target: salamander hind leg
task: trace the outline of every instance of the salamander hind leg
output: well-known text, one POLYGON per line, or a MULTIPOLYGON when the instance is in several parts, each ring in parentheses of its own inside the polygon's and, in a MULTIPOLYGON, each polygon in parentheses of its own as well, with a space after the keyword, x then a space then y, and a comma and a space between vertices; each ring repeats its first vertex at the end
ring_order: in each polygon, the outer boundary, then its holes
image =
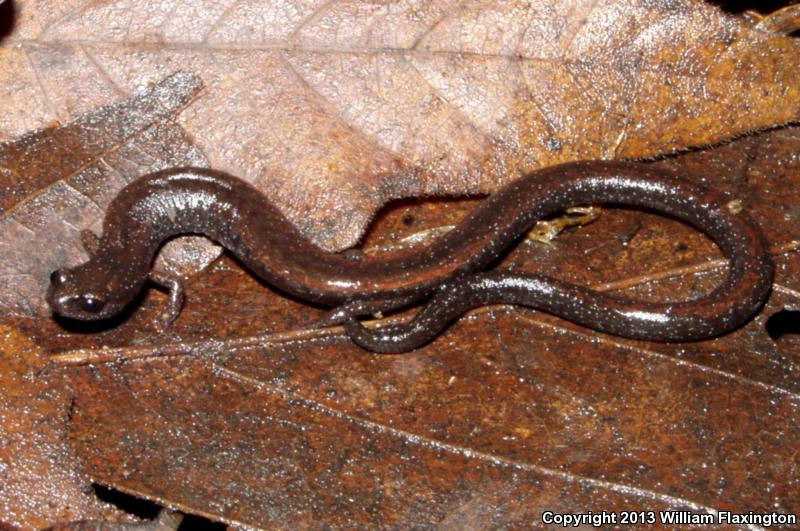
POLYGON ((396 310, 409 305, 419 300, 420 296, 417 294, 385 299, 356 300, 347 302, 330 310, 321 317, 309 323, 302 324, 300 328, 306 329, 323 328, 341 325, 351 319, 359 316, 370 315, 377 318, 382 317, 382 313, 396 310))

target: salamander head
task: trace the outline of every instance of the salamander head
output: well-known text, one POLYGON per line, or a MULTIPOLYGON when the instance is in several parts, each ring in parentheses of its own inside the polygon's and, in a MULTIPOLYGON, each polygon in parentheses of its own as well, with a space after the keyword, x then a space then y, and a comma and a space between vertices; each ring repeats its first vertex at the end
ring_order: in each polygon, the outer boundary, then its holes
POLYGON ((110 280, 90 262, 73 268, 55 270, 50 277, 50 284, 47 294, 47 301, 53 312, 67 318, 88 321, 100 320, 111 317, 119 312, 130 302, 134 295, 127 296, 126 290, 114 289, 110 280))

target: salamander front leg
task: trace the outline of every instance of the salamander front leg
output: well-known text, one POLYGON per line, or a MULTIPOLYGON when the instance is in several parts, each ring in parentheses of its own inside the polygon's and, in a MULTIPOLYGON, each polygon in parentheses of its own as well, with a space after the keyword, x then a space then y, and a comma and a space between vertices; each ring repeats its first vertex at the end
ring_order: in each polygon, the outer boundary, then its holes
POLYGON ((94 257, 97 253, 100 246, 100 242, 101 238, 95 233, 88 229, 80 230, 80 236, 81 242, 85 250, 90 257, 94 257))
POLYGON ((180 278, 155 271, 150 271, 149 280, 166 290, 169 296, 169 300, 159 315, 157 319, 159 326, 163 329, 168 327, 178 316, 185 302, 184 288, 180 278))

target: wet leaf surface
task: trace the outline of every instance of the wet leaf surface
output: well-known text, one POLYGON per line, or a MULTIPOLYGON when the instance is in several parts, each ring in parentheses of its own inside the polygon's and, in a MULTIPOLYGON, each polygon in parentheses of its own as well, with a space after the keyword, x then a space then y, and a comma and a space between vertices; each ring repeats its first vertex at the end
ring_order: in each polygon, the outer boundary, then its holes
POLYGON ((88 478, 80 472, 75 454, 68 445, 67 434, 71 412, 72 393, 63 375, 46 371, 48 356, 27 338, 12 328, 0 324, 0 527, 7 525, 41 528, 53 522, 86 519, 121 521, 131 520, 128 516, 100 502, 90 493, 88 478))
MULTIPOLYGON (((165 294, 150 288, 132 311, 110 325, 65 328, 46 316, 42 294, 50 269, 83 260, 77 229, 98 226, 104 206, 123 182, 159 167, 192 164, 230 169, 255 181, 320 243, 341 248, 360 236, 375 208, 396 196, 487 191, 522 169, 578 157, 642 156, 716 141, 797 118, 797 42, 752 28, 696 2, 614 2, 513 5, 502 13, 481 2, 447 7, 446 2, 271 3, 296 23, 284 26, 243 3, 197 9, 166 2, 144 11, 124 2, 51 5, 45 0, 19 3, 19 22, 0 52, 0 88, 10 94, 2 124, 9 137, 39 125, 51 126, 0 145, 3 338, 0 365, 0 522, 30 527, 121 518, 87 493, 91 481, 213 520, 264 528, 384 526, 449 528, 524 527, 541 522, 541 513, 636 510, 800 512, 800 476, 796 449, 800 438, 800 335, 790 316, 800 310, 800 128, 782 128, 714 148, 666 158, 655 163, 726 192, 758 221, 771 244, 777 267, 774 291, 762 312, 741 330, 709 342, 662 344, 617 339, 529 310, 498 305, 473 311, 425 349, 398 356, 374 356, 353 346, 339 329, 304 329, 324 311, 276 293, 225 254, 189 281, 187 307, 172 327, 161 333, 154 324, 165 294), (539 47, 560 23, 575 33, 539 47), (21 112, 23 98, 43 103, 21 112), (498 82, 511 62, 517 74, 498 82), (523 80, 551 80, 522 89, 523 80)), ((521 243, 498 264, 651 300, 683 300, 709 292, 724 277, 725 263, 708 238, 673 220, 638 210, 608 209, 591 225, 568 229, 549 244, 521 243)), ((382 210, 361 240, 365 249, 380 249, 412 235, 456 222, 481 199, 397 201, 382 210)), ((201 269, 218 251, 182 245, 162 266, 188 273, 201 269)))

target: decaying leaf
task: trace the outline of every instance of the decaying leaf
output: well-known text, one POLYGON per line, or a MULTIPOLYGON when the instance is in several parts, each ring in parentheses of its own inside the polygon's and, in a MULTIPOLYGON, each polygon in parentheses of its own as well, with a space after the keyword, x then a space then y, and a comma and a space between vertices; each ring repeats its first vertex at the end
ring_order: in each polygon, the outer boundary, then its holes
POLYGON ((200 74, 209 91, 179 119, 215 167, 243 175, 265 190, 311 239, 330 250, 354 245, 376 210, 389 199, 434 194, 486 193, 530 169, 565 161, 589 158, 645 157, 693 146, 713 144, 738 135, 800 118, 800 45, 789 38, 759 30, 699 0, 536 0, 532 1, 452 0, 242 2, 231 0, 212 3, 172 0, 142 6, 133 0, 19 2, 18 24, 0 51, 0 97, 7 109, 0 127, 9 137, 56 119, 63 121, 181 69, 200 74))
POLYGON ((746 507, 752 510, 796 511, 797 485, 793 483, 793 452, 799 437, 796 393, 690 363, 637 346, 607 341, 502 312, 460 324, 431 349, 398 357, 373 357, 346 344, 306 343, 226 352, 227 359, 177 358, 108 366, 74 373, 77 396, 74 441, 97 481, 125 485, 127 490, 217 519, 268 528, 305 526, 314 523, 346 526, 394 523, 401 527, 448 522, 508 525, 539 522, 542 510, 577 512, 597 508, 640 510, 677 509, 708 511, 746 507), (723 443, 711 456, 707 448, 723 443))
POLYGON ((32 528, 42 528, 54 522, 86 519, 130 521, 128 516, 100 502, 87 490, 90 481, 78 469, 75 456, 67 444, 66 435, 70 420, 71 393, 63 377, 44 370, 47 364, 47 355, 14 328, 0 325, 0 528, 4 524, 32 528))
MULTIPOLYGON (((225 255, 190 281, 184 313, 163 333, 153 325, 166 296, 151 289, 127 315, 110 324, 68 329, 43 314, 42 292, 50 269, 83 260, 76 229, 97 226, 104 206, 123 182, 160 167, 191 164, 227 169, 257 183, 316 243, 343 249, 360 237, 375 209, 393 197, 486 192, 528 169, 576 158, 644 157, 716 142, 799 118, 798 44, 693 0, 548 1, 244 2, 140 4, 123 0, 92 2, 20 1, 17 23, 0 48, 0 127, 9 138, 39 126, 51 126, 0 145, 0 229, 3 323, 0 375, 0 433, 0 491, 0 521, 28 526, 119 518, 79 491, 92 481, 217 521, 265 528, 382 526, 455 528, 528 527, 541 523, 541 511, 569 512, 672 509, 714 514, 721 510, 800 513, 796 449, 800 440, 800 342, 796 327, 774 334, 769 325, 800 308, 799 129, 785 128, 657 163, 724 191, 759 222, 770 241, 777 267, 774 291, 761 314, 743 328, 716 340, 674 345, 620 340, 530 310, 496 306, 473 311, 426 348, 401 356, 374 356, 353 346, 340 329, 306 329, 323 311, 270 290, 225 255), (8 507, 43 483, 19 513, 8 507)), ((642 211, 611 209, 590 226, 568 229, 549 244, 523 243, 498 264, 649 300, 683 300, 709 292, 721 280, 726 265, 708 238, 675 221, 642 211)), ((377 249, 457 221, 477 200, 401 202, 383 213, 362 239, 365 247, 377 249)), ((177 254, 200 268, 217 252, 192 257, 191 244, 177 254)))
MULTIPOLYGON (((694 179, 714 181, 766 228, 778 267, 774 292, 762 314, 739 331, 715 340, 672 345, 620 340, 529 310, 495 307, 475 311, 426 348, 399 356, 375 356, 355 348, 340 331, 286 330, 313 318, 311 310, 265 289, 233 263, 222 260, 189 287, 190 301, 168 338, 160 335, 132 347, 137 327, 156 315, 163 298, 147 301, 134 322, 91 338, 69 337, 57 342, 83 348, 55 357, 68 368, 75 395, 71 440, 87 471, 98 482, 216 520, 267 528, 317 525, 350 526, 528 526, 541 520, 541 511, 636 510, 687 510, 714 514, 721 510, 797 513, 800 498, 795 451, 800 440, 800 343, 795 335, 773 340, 765 328, 770 316, 800 303, 797 180, 800 169, 798 128, 743 139, 710 152, 694 153, 659 163, 694 179), (94 342, 121 348, 91 348, 94 342)), ((564 233, 552 244, 521 244, 500 266, 549 274, 644 299, 687 299, 704 293, 720 282, 726 264, 706 237, 677 222, 639 211, 605 210, 599 222, 564 233)), ((367 237, 366 246, 396 241, 433 223, 450 223, 474 206, 474 202, 407 204, 385 214, 367 237)), ((56 346, 43 329, 37 341, 56 346)))

